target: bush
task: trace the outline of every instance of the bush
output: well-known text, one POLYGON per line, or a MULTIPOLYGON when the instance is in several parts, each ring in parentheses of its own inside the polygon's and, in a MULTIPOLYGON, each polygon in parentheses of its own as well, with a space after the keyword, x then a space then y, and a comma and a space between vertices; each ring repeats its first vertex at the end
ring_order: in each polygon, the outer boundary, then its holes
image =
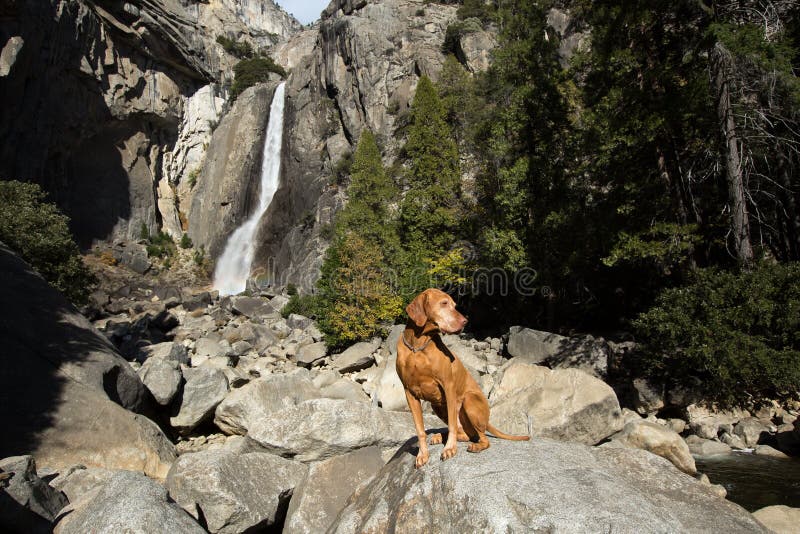
POLYGON ((175 244, 171 237, 163 231, 160 231, 156 234, 151 234, 148 239, 148 243, 146 249, 149 257, 168 258, 174 256, 177 251, 175 244))
POLYGON ((708 269, 698 271, 689 286, 665 290, 658 298, 654 307, 639 317, 633 325, 646 344, 646 351, 640 362, 644 373, 655 378, 684 383, 694 377, 700 379, 702 391, 708 398, 727 404, 736 402, 795 397, 800 389, 800 263, 782 265, 762 264, 750 272, 734 273, 708 269))
POLYGON ((179 244, 181 248, 186 249, 191 248, 193 243, 192 242, 191 238, 189 238, 188 234, 184 233, 183 233, 179 244))
POLYGON ((219 35, 215 41, 222 46, 227 52, 239 58, 249 58, 253 56, 254 52, 251 43, 244 41, 238 42, 223 35, 219 35))
POLYGON ((230 97, 231 101, 235 100, 244 90, 258 83, 268 82, 270 73, 275 73, 285 78, 287 74, 285 70, 279 65, 274 62, 271 57, 256 57, 249 59, 243 59, 234 66, 235 79, 232 85, 230 97))
POLYGON ((38 185, 16 181, 0 181, 0 240, 18 254, 46 279, 51 285, 62 292, 73 304, 80 305, 87 302, 90 286, 96 281, 83 263, 79 250, 68 227, 69 219, 53 204, 44 201, 45 194, 38 185))
POLYGON ((292 314, 296 314, 314 318, 318 316, 320 302, 318 296, 314 295, 299 295, 295 289, 293 294, 290 293, 290 297, 289 302, 285 305, 281 311, 281 315, 285 318, 288 318, 292 314))

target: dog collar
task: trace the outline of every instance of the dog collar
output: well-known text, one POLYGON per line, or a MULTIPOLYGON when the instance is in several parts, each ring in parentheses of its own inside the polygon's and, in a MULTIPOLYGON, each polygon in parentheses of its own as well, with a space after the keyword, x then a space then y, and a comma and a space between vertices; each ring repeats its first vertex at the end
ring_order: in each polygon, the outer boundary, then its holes
POLYGON ((402 335, 402 340, 405 346, 414 353, 420 352, 424 350, 432 340, 434 338, 430 337, 421 347, 416 348, 406 340, 405 334, 402 335))

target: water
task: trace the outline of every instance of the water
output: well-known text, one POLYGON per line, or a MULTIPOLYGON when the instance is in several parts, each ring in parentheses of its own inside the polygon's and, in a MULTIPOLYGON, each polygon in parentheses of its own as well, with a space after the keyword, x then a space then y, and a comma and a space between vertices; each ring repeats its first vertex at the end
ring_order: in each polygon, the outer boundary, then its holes
POLYGON ((223 252, 216 264, 213 285, 221 295, 233 295, 245 291, 256 249, 255 239, 260 219, 267 209, 278 187, 279 182, 283 125, 285 82, 282 82, 276 89, 272 100, 263 153, 261 174, 259 203, 255 210, 245 222, 231 234, 223 252))
POLYGON ((800 459, 782 459, 750 454, 734 453, 732 454, 696 458, 697 470, 708 475, 712 483, 721 484, 728 492, 727 499, 738 504, 751 512, 766 506, 782 504, 793 507, 800 507, 800 459))

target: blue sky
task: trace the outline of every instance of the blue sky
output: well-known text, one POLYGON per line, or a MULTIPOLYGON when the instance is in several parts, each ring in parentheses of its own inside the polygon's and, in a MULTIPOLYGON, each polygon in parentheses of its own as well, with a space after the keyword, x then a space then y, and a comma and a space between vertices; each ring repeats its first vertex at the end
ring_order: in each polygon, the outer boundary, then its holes
POLYGON ((299 20, 302 24, 308 24, 318 19, 321 12, 328 4, 330 0, 275 0, 275 2, 281 6, 289 13, 299 20))

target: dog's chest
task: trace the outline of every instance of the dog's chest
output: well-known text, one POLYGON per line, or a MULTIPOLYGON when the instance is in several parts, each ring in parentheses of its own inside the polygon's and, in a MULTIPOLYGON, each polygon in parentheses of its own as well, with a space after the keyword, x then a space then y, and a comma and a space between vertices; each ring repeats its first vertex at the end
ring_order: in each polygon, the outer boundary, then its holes
POLYGON ((443 393, 438 381, 434 377, 430 363, 421 355, 415 355, 404 359, 397 368, 399 377, 404 385, 414 397, 436 403, 443 401, 444 397, 443 393))

